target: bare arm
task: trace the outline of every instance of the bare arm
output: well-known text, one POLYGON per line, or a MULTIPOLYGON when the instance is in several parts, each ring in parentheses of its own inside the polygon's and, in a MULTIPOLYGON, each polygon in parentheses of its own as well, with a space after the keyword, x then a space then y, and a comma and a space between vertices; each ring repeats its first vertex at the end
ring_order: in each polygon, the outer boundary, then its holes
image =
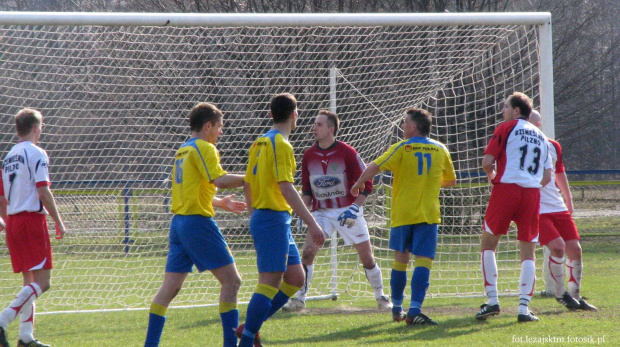
POLYGON ((541 186, 543 187, 548 184, 551 180, 551 168, 547 169, 545 169, 543 173, 543 177, 541 181, 541 186))
POLYGON ((324 233, 302 200, 297 191, 291 182, 283 181, 278 183, 282 195, 293 210, 304 222, 308 227, 308 232, 315 244, 321 246, 324 242, 324 233))
POLYGON ((305 194, 306 195, 302 195, 302 201, 303 201, 305 206, 309 209, 311 209, 312 205, 312 196, 305 194))
POLYGON ((370 163, 362 173, 355 184, 351 187, 351 195, 358 197, 360 190, 364 189, 365 182, 371 179, 380 172, 379 166, 374 163, 370 163))
POLYGON ((490 184, 492 184, 491 181, 495 178, 496 174, 495 165, 495 158, 493 155, 487 154, 483 156, 481 165, 488 178, 490 184))
POLYGON ((221 208, 227 211, 232 212, 236 214, 240 214, 246 210, 246 203, 241 201, 234 200, 235 194, 231 194, 220 198, 214 197, 212 201, 213 206, 221 208))
POLYGON ((212 181, 214 185, 218 188, 231 188, 240 187, 244 185, 245 175, 230 174, 226 174, 219 177, 212 181))
POLYGON ((55 223, 56 234, 56 238, 59 239, 63 238, 66 231, 65 226, 63 222, 57 209, 56 203, 53 195, 48 185, 37 188, 37 192, 40 200, 43 205, 55 223))
POLYGON ((0 220, 1 218, 0 227, 0 231, 5 229, 5 221, 7 220, 8 216, 7 210, 8 202, 4 196, 0 196, 0 220))
POLYGON ((251 187, 249 183, 245 182, 244 183, 243 188, 245 201, 247 206, 248 207, 246 207, 249 214, 250 215, 251 215, 253 211, 252 202, 251 191, 251 187))
POLYGON ((566 173, 562 171, 562 173, 555 173, 556 184, 560 191, 564 199, 569 212, 572 214, 574 209, 573 204, 572 194, 570 188, 566 173))

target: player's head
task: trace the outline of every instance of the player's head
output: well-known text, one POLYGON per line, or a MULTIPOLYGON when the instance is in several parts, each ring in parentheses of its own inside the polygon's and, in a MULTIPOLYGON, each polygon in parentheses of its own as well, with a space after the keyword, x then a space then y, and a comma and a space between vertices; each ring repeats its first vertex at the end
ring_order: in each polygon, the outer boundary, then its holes
POLYGON ((42 131, 43 117, 41 113, 37 110, 30 108, 24 108, 18 112, 15 116, 15 122, 17 135, 20 137, 25 137, 29 135, 33 132, 38 132, 36 137, 37 141, 42 131))
POLYGON ((538 111, 534 110, 532 110, 528 119, 528 122, 532 123, 534 125, 539 128, 541 128, 542 124, 542 117, 538 111))
POLYGON ((511 120, 521 118, 527 120, 533 108, 532 100, 528 96, 523 93, 515 92, 508 97, 504 107, 502 113, 504 120, 511 120))
POLYGON ((272 117, 275 124, 287 122, 293 115, 294 119, 292 126, 292 129, 294 129, 296 124, 295 122, 297 115, 297 100, 292 94, 288 93, 282 93, 274 96, 271 101, 270 106, 270 113, 272 117))
POLYGON ((222 133, 223 121, 223 113, 213 104, 205 102, 201 102, 191 109, 189 115, 190 131, 199 135, 204 140, 215 144, 222 133))
POLYGON ((317 115, 313 129, 314 136, 316 141, 321 141, 326 138, 331 138, 335 137, 338 131, 340 123, 338 116, 332 112, 325 110, 320 110, 317 115))
POLYGON ((402 128, 404 133, 404 137, 408 139, 415 136, 423 136, 428 137, 430 133, 431 129, 432 121, 432 115, 427 111, 423 109, 414 107, 406 110, 402 125, 402 128))

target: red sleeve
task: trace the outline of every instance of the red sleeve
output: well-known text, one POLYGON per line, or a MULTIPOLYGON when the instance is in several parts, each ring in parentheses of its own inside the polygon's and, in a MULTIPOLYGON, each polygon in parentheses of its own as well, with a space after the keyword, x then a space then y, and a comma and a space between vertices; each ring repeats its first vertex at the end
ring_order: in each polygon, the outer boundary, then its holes
POLYGON ((497 159, 505 149, 507 139, 511 132, 514 128, 518 122, 518 120, 512 120, 501 124, 496 128, 484 152, 485 155, 488 154, 493 156, 497 159))
POLYGON ((302 195, 308 195, 312 196, 312 192, 309 178, 308 161, 309 152, 311 151, 312 147, 310 147, 305 151, 303 156, 302 159, 302 195))
POLYGON ((554 147, 556 151, 557 155, 557 160, 555 164, 555 173, 563 173, 566 171, 563 162, 562 155, 562 151, 561 147, 559 143, 553 140, 549 140, 550 142, 554 147))
MULTIPOLYGON (((353 147, 347 145, 346 165, 347 169, 348 178, 351 186, 358 180, 366 166, 357 152, 353 147)), ((363 194, 364 192, 367 196, 371 193, 373 188, 373 184, 372 179, 365 182, 363 194)), ((350 190, 350 186, 346 188, 350 190)))

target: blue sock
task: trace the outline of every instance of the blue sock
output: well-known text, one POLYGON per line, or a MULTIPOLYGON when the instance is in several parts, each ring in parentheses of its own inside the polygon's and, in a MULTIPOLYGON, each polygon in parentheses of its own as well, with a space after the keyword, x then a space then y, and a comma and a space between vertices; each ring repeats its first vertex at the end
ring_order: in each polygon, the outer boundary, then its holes
POLYGON ((238 326, 239 318, 239 313, 238 309, 234 309, 220 314, 223 329, 224 347, 237 347, 237 338, 235 335, 235 330, 238 326))
POLYGON ((407 282, 406 271, 401 271, 392 269, 390 282, 391 288, 391 297, 393 305, 393 313, 402 312, 402 304, 404 297, 404 292, 407 282))
POLYGON ((242 337, 239 343, 239 347, 253 347, 254 336, 260 329, 268 314, 271 308, 271 301, 272 299, 262 294, 255 292, 252 297, 248 305, 245 326, 242 337))
POLYGON ((281 289, 271 301, 271 307, 266 319, 265 320, 269 319, 269 318, 287 303, 290 297, 286 295, 281 289))
POLYGON ((153 313, 149 313, 149 319, 146 338, 144 347, 155 347, 159 346, 160 339, 162 334, 166 319, 166 317, 153 313))
POLYGON ((408 314, 412 315, 416 315, 421 313, 421 308, 429 285, 430 269, 426 267, 420 266, 414 267, 414 269, 411 281, 411 288, 412 292, 410 308, 408 314))

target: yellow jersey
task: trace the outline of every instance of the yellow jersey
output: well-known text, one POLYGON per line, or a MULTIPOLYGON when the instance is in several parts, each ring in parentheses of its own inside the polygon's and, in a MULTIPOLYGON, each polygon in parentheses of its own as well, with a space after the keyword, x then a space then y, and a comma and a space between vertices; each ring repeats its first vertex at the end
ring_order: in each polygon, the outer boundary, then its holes
POLYGON ((294 183, 294 175, 296 168, 296 164, 292 145, 286 140, 280 131, 272 129, 254 142, 249 151, 249 159, 245 177, 245 182, 249 183, 251 189, 252 207, 255 209, 268 209, 278 211, 287 211, 292 214, 292 209, 286 201, 281 193, 278 182, 289 182, 294 183))
POLYGON ((373 162, 382 170, 389 170, 393 172, 394 176, 393 180, 391 221, 392 227, 422 223, 435 224, 441 223, 439 196, 442 181, 451 181, 455 179, 456 175, 450 155, 445 145, 437 141, 424 137, 414 137, 394 144, 381 156, 373 162))
POLYGON ((198 138, 192 138, 182 145, 176 153, 174 165, 172 173, 172 205, 171 209, 172 213, 182 215, 202 215, 208 217, 213 217, 215 213, 212 205, 212 201, 216 193, 217 189, 212 181, 228 173, 220 166, 219 153, 214 145, 208 142, 198 138))

